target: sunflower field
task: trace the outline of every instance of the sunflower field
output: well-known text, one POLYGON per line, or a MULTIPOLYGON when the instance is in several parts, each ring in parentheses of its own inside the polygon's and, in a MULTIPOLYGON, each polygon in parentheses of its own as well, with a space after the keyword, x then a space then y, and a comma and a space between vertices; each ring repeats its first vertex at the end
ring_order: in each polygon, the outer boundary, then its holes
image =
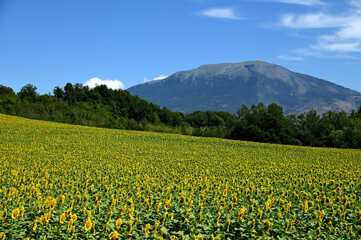
POLYGON ((179 135, 104 129, 25 119, 0 114, 0 239, 270 239, 361 239, 361 150, 296 147, 208 138, 199 138, 179 135))

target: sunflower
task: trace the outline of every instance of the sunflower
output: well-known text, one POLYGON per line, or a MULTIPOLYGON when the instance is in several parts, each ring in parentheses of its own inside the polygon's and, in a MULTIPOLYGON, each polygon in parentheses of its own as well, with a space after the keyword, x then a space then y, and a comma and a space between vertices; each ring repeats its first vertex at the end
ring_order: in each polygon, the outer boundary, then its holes
POLYGON ((85 224, 84 227, 84 228, 86 232, 90 230, 92 226, 92 223, 90 219, 88 217, 88 219, 85 224))
POLYGON ((145 230, 145 235, 148 235, 150 226, 150 224, 147 224, 145 230))
POLYGON ((66 213, 63 213, 60 217, 59 223, 60 222, 62 225, 65 221, 66 217, 66 213))
POLYGON ((62 195, 60 196, 61 200, 61 201, 62 206, 65 201, 65 197, 66 199, 65 195, 62 195))
POLYGON ((309 208, 307 199, 304 206, 304 211, 307 212, 309 208))
POLYGON ((264 230, 265 232, 269 232, 271 224, 269 220, 265 220, 264 222, 263 220, 264 226, 264 230))
POLYGON ((129 212, 129 216, 131 217, 134 212, 134 207, 132 207, 129 212))
POLYGON ((239 213, 237 219, 242 219, 244 215, 244 211, 245 212, 243 208, 239 211, 239 213))
POLYGON ((52 211, 55 207, 57 203, 57 200, 55 199, 53 199, 50 204, 50 208, 52 211))
POLYGON ((73 222, 74 221, 70 220, 68 226, 67 230, 68 229, 70 231, 71 231, 73 226, 73 222))
POLYGON ((51 212, 48 212, 45 216, 45 221, 48 222, 49 222, 51 214, 51 212))
POLYGON ((20 210, 17 208, 12 211, 12 216, 11 214, 12 219, 14 219, 18 218, 20 214, 20 210))
POLYGON ((37 225, 37 220, 36 218, 33 226, 33 231, 36 231, 37 225))
POLYGON ((9 192, 9 196, 14 195, 12 194, 16 193, 17 189, 16 191, 16 188, 10 188, 9 192))
POLYGON ((0 235, 0 239, 4 240, 5 238, 6 240, 6 234, 3 232, 1 232, 0 235))
POLYGON ((43 214, 40 219, 40 224, 43 225, 44 225, 46 221, 46 218, 43 214))
POLYGON ((119 233, 116 231, 114 231, 111 236, 110 239, 110 240, 114 240, 118 238, 119 233))
POLYGON ((122 219, 121 218, 117 218, 119 219, 116 221, 116 228, 119 229, 122 223, 122 219))
POLYGON ((24 212, 25 212, 24 206, 21 206, 21 216, 23 217, 24 216, 24 212))
POLYGON ((74 214, 72 216, 71 214, 71 219, 74 223, 77 219, 77 215, 75 214, 74 214))

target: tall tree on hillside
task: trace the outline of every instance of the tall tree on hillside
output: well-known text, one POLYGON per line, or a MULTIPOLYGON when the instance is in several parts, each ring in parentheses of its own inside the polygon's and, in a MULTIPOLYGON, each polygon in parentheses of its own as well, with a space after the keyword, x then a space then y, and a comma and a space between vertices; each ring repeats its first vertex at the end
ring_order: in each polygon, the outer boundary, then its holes
POLYGON ((64 88, 65 91, 64 96, 65 101, 71 104, 75 101, 75 90, 72 84, 71 83, 67 83, 64 88))
POLYGON ((65 96, 64 90, 58 86, 56 86, 53 91, 54 96, 59 99, 63 99, 65 96))
POLYGON ((38 96, 38 95, 37 91, 36 93, 37 87, 31 84, 26 84, 28 85, 23 86, 19 92, 18 91, 18 95, 21 100, 25 100, 31 102, 35 102, 38 96))
POLYGON ((16 114, 17 100, 18 99, 15 93, 12 88, 1 85, 0 86, 0 112, 6 113, 9 114, 16 114))

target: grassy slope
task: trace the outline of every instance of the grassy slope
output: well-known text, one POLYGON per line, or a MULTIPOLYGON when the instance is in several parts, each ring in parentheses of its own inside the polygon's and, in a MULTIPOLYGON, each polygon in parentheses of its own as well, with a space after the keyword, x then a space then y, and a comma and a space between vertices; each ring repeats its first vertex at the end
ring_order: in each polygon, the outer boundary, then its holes
POLYGON ((186 238, 203 235, 207 239, 212 239, 211 235, 217 236, 244 239, 261 237, 265 239, 277 236, 298 238, 319 235, 324 237, 351 238, 360 234, 361 186, 361 150, 355 150, 297 147, 207 138, 198 138, 179 135, 105 129, 70 125, 25 119, 0 114, 0 186, 0 211, 7 211, 7 217, 0 220, 0 233, 4 231, 9 239, 20 237, 40 238, 47 234, 47 239, 90 238, 110 237, 116 230, 121 236, 141 239, 161 236, 168 239, 173 235, 181 239, 182 232, 186 238), (71 230, 66 230, 70 222, 69 214, 62 225, 59 218, 67 210, 78 217, 71 230), (86 211, 91 211, 92 230, 86 232, 84 227, 89 215, 86 211), (12 210, 24 208, 24 215, 11 219, 12 210), (237 218, 241 209, 246 212, 241 220, 237 218), (115 222, 122 218, 122 224, 118 229, 115 222), (38 218, 37 229, 33 231, 34 220, 38 218), (56 205, 51 210, 50 202, 56 199, 56 205), (271 224, 270 231, 267 231, 267 219, 271 224), (145 235, 147 223, 151 231, 145 235), (44 219, 51 212, 47 223, 44 219), (305 211, 306 199, 309 210, 305 211), (169 200, 170 206, 165 207, 169 200), (44 225, 40 224, 42 217, 44 225))

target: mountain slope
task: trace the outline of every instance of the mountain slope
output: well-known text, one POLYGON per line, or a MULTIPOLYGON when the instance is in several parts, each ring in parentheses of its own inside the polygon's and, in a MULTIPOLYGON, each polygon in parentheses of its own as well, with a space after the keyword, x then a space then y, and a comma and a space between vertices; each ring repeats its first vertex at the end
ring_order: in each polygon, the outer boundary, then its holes
POLYGON ((353 109, 358 109, 361 104, 361 93, 343 87, 321 79, 306 75, 292 72, 280 66, 260 61, 251 61, 247 62, 203 65, 193 70, 177 72, 162 80, 152 81, 134 86, 128 89, 131 94, 136 95, 149 101, 176 111, 189 112, 193 112, 197 110, 205 111, 210 110, 219 111, 236 112, 244 103, 248 106, 262 102, 265 104, 276 103, 283 106, 285 113, 300 113, 313 108, 321 113, 330 110, 337 111, 342 110, 349 112, 353 109))

